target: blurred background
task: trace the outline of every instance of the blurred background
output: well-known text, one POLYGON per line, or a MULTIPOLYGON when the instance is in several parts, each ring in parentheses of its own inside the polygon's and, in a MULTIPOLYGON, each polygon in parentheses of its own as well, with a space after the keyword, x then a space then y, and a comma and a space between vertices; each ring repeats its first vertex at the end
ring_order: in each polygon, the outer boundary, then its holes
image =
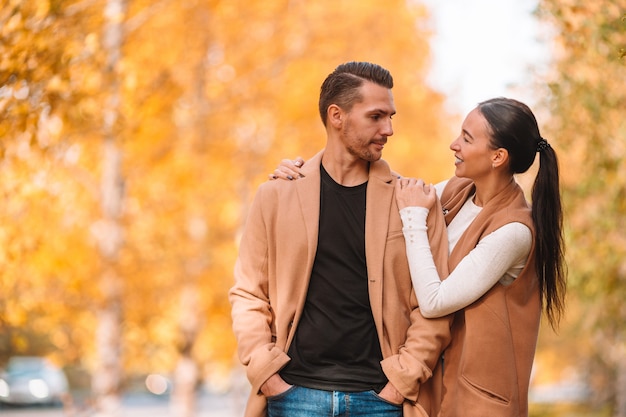
MULTIPOLYGON (((626 57, 626 0, 448 1, 422 0, 266 0, 262 1, 218 0, 2 0, 0 10, 0 361, 0 411, 1 415, 112 416, 241 416, 248 386, 236 357, 227 298, 242 225, 255 189, 283 158, 310 157, 325 144, 325 135, 316 109, 320 83, 341 62, 364 59, 386 66, 394 76, 395 132, 383 155, 398 172, 436 182, 454 174, 450 145, 465 114, 480 100, 500 95, 521 99, 533 107, 543 133, 560 156, 565 213, 569 283, 566 317, 557 332, 542 327, 531 385, 531 416, 626 416, 626 57)), ((532 184, 532 173, 518 179, 526 188, 532 184)))

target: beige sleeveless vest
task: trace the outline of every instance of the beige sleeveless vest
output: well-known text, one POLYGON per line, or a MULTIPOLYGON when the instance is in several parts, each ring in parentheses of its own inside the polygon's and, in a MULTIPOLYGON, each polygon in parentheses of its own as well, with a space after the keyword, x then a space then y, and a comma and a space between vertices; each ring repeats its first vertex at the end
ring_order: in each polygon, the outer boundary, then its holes
MULTIPOLYGON (((448 264, 450 271, 474 248, 483 237, 508 223, 519 222, 529 227, 533 234, 533 245, 526 266, 513 283, 508 286, 497 284, 477 301, 455 314, 451 343, 445 352, 441 417, 483 417, 487 416, 516 417, 528 415, 528 389, 540 323, 541 309, 538 278, 535 271, 534 250, 534 230, 529 206, 519 185, 513 181, 510 185, 485 205, 477 217, 464 233, 450 255, 448 264)), ((475 188, 471 180, 456 178, 450 179, 440 199, 447 225, 453 219, 467 199, 474 193, 475 188)))

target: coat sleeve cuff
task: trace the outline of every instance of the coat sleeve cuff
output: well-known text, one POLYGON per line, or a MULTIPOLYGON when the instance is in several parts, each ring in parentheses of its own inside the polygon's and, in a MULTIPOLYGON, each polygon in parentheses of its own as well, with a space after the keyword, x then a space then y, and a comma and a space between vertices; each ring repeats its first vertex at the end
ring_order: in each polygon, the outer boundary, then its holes
POLYGON ((384 359, 381 363, 383 371, 393 386, 407 399, 414 402, 417 400, 421 383, 427 380, 432 376, 432 372, 425 364, 414 359, 407 355, 396 354, 384 359))
POLYGON ((264 347, 259 349, 251 355, 251 359, 246 369, 247 377, 251 384, 252 392, 258 392, 262 384, 270 377, 278 372, 289 362, 290 358, 283 350, 274 346, 270 348, 264 347))

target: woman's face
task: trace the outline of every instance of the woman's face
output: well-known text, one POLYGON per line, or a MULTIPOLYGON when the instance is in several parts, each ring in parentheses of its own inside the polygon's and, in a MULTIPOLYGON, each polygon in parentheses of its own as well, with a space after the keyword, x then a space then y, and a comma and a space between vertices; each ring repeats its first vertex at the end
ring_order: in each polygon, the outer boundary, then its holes
POLYGON ((454 151, 455 161, 455 175, 459 177, 463 177, 471 179, 475 182, 490 173, 493 168, 492 164, 495 151, 491 145, 491 136, 489 126, 486 120, 477 108, 467 115, 462 125, 462 129, 459 136, 450 144, 450 149, 454 151))

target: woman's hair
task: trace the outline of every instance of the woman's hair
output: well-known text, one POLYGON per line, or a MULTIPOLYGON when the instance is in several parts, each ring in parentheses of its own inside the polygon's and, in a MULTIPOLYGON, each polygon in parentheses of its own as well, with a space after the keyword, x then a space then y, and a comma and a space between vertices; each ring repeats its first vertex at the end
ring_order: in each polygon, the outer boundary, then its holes
POLYGON ((389 71, 379 65, 367 62, 348 62, 338 66, 332 73, 328 75, 321 87, 319 102, 319 110, 322 121, 326 127, 327 119, 327 113, 328 107, 334 103, 346 111, 350 111, 354 103, 362 99, 359 89, 366 80, 389 89, 393 88, 393 79, 389 71))
POLYGON ((533 163, 537 152, 539 153, 539 169, 532 188, 532 218, 535 226, 536 240, 535 249, 536 269, 540 282, 541 299, 549 321, 553 328, 557 327, 564 310, 564 301, 566 289, 566 273, 564 260, 563 217, 559 181, 559 171, 556 153, 546 140, 541 137, 536 119, 529 107, 518 101, 506 98, 495 98, 478 103, 478 109, 487 121, 491 130, 491 141, 495 149, 502 148, 508 150, 511 174, 526 172, 533 163))

